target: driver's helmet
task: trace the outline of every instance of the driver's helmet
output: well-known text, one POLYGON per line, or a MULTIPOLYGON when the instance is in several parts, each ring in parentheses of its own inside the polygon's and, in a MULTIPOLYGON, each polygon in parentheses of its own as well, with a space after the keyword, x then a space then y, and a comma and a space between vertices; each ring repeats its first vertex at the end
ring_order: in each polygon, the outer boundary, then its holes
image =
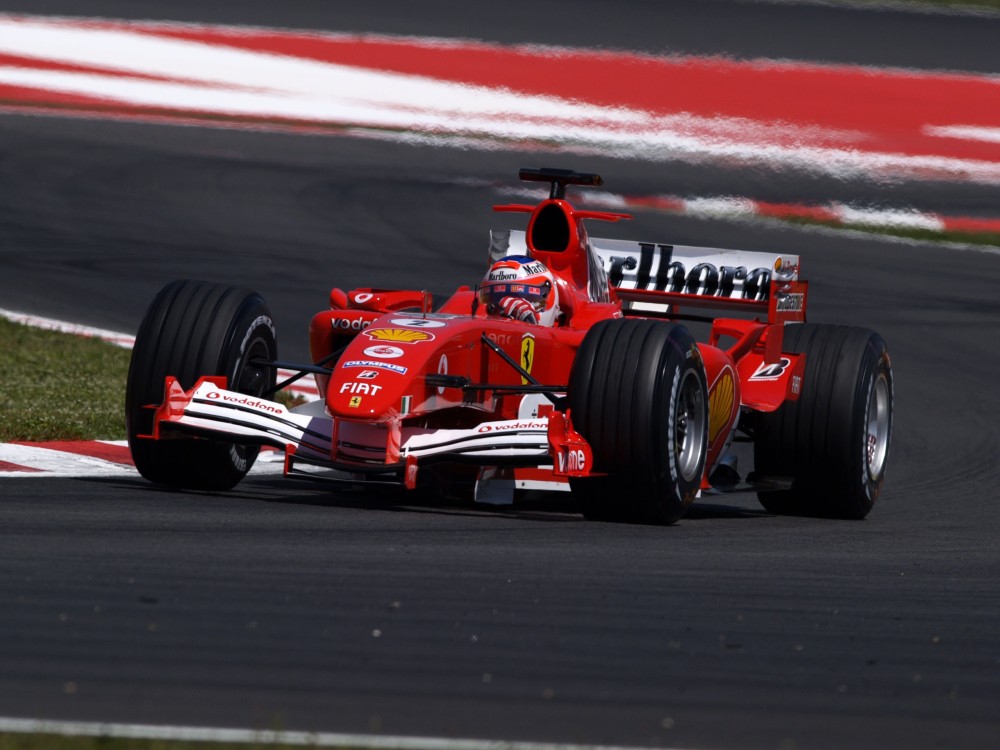
POLYGON ((519 255, 504 257, 491 266, 479 289, 479 301, 486 309, 487 314, 513 318, 548 326, 554 325, 559 315, 558 294, 554 277, 544 263, 526 256, 519 255))

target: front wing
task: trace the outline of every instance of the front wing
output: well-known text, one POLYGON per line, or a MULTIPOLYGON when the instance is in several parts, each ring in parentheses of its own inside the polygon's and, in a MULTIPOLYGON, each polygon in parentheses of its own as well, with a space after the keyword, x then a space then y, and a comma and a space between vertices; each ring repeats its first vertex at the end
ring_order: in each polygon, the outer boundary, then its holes
POLYGON ((548 467, 557 481, 573 476, 591 476, 592 454, 589 445, 572 427, 567 416, 556 410, 545 416, 528 419, 484 421, 471 428, 428 429, 409 425, 403 421, 363 422, 337 419, 307 411, 289 410, 283 404, 228 390, 226 377, 204 377, 186 392, 174 377, 166 378, 164 400, 156 409, 151 434, 140 439, 211 439, 244 444, 269 445, 285 452, 285 474, 293 473, 296 462, 352 473, 394 473, 409 489, 414 487, 419 466, 433 462, 459 461, 488 466, 548 467))

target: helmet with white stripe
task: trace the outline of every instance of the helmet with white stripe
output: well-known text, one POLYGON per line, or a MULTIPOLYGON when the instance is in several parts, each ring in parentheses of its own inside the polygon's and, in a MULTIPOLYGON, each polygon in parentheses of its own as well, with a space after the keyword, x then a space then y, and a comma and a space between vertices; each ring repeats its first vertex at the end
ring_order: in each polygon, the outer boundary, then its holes
POLYGON ((554 276, 544 263, 526 256, 507 256, 494 263, 490 268, 479 289, 479 303, 486 307, 487 314, 514 317, 547 326, 554 325, 559 316, 558 293, 554 276), (529 306, 534 313, 534 321, 530 320, 527 310, 529 306))

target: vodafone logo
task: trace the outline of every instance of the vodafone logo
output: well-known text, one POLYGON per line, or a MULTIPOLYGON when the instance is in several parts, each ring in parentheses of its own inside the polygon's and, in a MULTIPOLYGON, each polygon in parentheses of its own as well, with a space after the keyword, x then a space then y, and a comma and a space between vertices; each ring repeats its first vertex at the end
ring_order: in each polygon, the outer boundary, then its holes
POLYGON ((370 346, 363 351, 366 356, 382 359, 395 359, 403 356, 404 352, 401 348, 389 345, 370 346))
POLYGON ((355 318, 351 319, 345 318, 336 318, 332 320, 333 328, 338 329, 359 331, 364 329, 371 325, 371 321, 361 318, 355 318))
POLYGON ((283 409, 278 405, 263 401, 247 396, 237 396, 226 393, 211 391, 204 396, 210 400, 220 400, 224 402, 243 406, 257 410, 277 414, 283 413, 283 409))
POLYGON ((564 452, 559 452, 558 457, 559 473, 585 473, 587 468, 586 458, 586 454, 583 450, 577 449, 569 449, 564 452))
POLYGON ((476 431, 480 433, 501 432, 527 430, 546 430, 548 426, 548 420, 544 421, 519 421, 488 424, 481 425, 476 431))

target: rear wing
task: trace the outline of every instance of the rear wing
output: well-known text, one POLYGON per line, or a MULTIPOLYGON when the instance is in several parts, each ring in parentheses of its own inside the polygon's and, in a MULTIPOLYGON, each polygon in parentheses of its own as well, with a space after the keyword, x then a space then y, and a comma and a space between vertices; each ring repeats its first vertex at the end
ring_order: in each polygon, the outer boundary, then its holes
MULTIPOLYGON (((593 258, 601 267, 621 300, 625 314, 643 315, 659 313, 677 315, 684 309, 711 309, 760 315, 766 313, 769 323, 805 322, 808 282, 799 278, 800 261, 797 255, 711 248, 595 238, 589 238, 589 249, 593 258)), ((490 262, 506 255, 528 253, 524 232, 515 230, 491 232, 490 262)))
POLYGON ((808 282, 799 279, 800 260, 794 255, 592 238, 591 249, 598 257, 627 312, 631 309, 639 314, 659 309, 676 314, 681 307, 722 309, 737 312, 766 313, 770 323, 805 321, 808 282))

